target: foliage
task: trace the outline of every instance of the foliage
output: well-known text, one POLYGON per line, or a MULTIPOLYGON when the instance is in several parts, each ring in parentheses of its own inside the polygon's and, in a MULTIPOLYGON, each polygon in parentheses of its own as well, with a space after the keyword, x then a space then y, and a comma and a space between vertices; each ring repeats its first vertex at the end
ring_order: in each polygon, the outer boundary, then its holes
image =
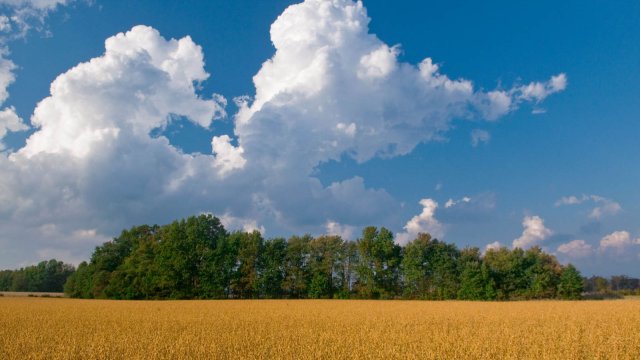
MULTIPOLYGON (((357 242, 346 241, 338 236, 293 236, 286 240, 282 238, 264 239, 259 232, 227 232, 216 217, 208 215, 190 217, 164 226, 138 226, 122 232, 120 236, 96 248, 89 262, 82 263, 66 283, 65 291, 70 297, 89 298, 139 299, 303 298, 424 299, 496 300, 558 298, 580 298, 582 279, 575 268, 561 266, 556 258, 537 247, 528 250, 503 248, 490 250, 483 255, 478 248, 459 249, 454 245, 433 238, 428 234, 420 234, 403 248, 396 244, 392 233, 384 227, 366 227, 357 242)), ((0 272, 0 285, 7 281, 0 272)), ((24 279, 17 277, 11 280, 18 283, 24 279)))
POLYGON ((64 285, 69 277, 74 273, 75 269, 72 265, 66 264, 63 262, 52 259, 50 260, 41 262, 36 265, 22 268, 18 270, 6 270, 0 271, 0 291, 33 292, 62 292, 64 285))

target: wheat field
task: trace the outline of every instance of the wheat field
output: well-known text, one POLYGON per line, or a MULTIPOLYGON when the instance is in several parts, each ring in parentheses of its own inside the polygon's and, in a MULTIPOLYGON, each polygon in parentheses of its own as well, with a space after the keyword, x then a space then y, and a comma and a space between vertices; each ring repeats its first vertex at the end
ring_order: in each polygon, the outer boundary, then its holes
POLYGON ((554 301, 524 302, 458 302, 298 300, 211 301, 115 301, 0 297, 0 359, 222 359, 303 358, 415 359, 640 359, 640 300, 566 302, 554 301))

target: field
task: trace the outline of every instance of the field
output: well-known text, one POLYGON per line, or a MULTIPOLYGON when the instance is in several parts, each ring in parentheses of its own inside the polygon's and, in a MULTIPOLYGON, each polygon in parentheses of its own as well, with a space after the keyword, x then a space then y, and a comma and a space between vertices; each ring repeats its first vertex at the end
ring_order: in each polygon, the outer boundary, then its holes
POLYGON ((144 302, 0 297, 0 359, 128 359, 143 358, 164 359, 195 358, 245 359, 268 358, 475 359, 640 359, 640 300, 565 302, 548 301, 495 303, 459 302, 277 300, 235 301, 170 301, 144 302))

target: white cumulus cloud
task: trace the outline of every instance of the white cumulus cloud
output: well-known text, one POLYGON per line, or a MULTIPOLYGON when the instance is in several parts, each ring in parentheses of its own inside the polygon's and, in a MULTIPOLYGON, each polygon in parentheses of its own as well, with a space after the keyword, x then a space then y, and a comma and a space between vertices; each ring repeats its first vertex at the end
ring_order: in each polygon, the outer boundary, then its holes
MULTIPOLYGON (((386 158, 410 153, 418 144, 442 138, 454 119, 495 120, 518 107, 524 101, 539 101, 541 96, 526 95, 522 87, 486 92, 475 88, 470 80, 449 78, 430 57, 415 65, 400 61, 401 48, 386 44, 368 31, 369 18, 362 3, 349 0, 309 0, 286 9, 270 28, 275 52, 254 77, 255 95, 235 98, 240 110, 234 117, 234 133, 211 138, 212 154, 187 154, 173 146, 167 137, 150 135, 174 121, 190 121, 207 129, 214 119, 226 116, 221 96, 200 94, 198 84, 208 78, 202 50, 191 38, 165 39, 155 29, 141 25, 106 39, 104 53, 61 74, 51 85, 51 95, 40 102, 30 118, 35 130, 24 147, 0 157, 0 248, 21 247, 25 253, 44 247, 42 241, 57 245, 62 254, 65 244, 52 238, 70 236, 80 229, 95 229, 95 235, 83 250, 89 252, 96 239, 137 223, 161 223, 190 214, 208 212, 223 216, 231 227, 266 229, 270 232, 343 232, 354 227, 380 223, 400 225, 401 204, 384 190, 367 187, 365 178, 353 177, 323 185, 315 175, 319 165, 349 157, 361 163, 377 157, 386 158), (57 232, 45 239, 25 240, 23 229, 33 229, 45 224, 56 224, 57 232)), ((437 205, 432 199, 422 199, 423 211, 405 225, 406 235, 426 231, 441 237, 445 227, 434 217, 437 205)), ((54 9, 57 2, 14 2, 44 9, 54 9)), ((11 84, 11 63, 5 63, 9 76, 4 78, 0 61, 0 83, 11 84)), ((561 90, 559 85, 550 85, 548 92, 561 90)))
POLYGON ((483 253, 485 253, 490 250, 499 250, 502 246, 502 244, 498 241, 494 241, 494 242, 487 244, 484 249, 483 253))
POLYGON ((619 254, 624 252, 624 250, 631 246, 636 245, 640 245, 640 238, 633 239, 628 231, 616 231, 612 233, 605 236, 600 240, 600 244, 599 248, 601 251, 612 250, 619 254))
POLYGON ((554 233, 544 225, 544 220, 538 216, 525 216, 522 223, 524 229, 522 234, 518 239, 513 240, 512 247, 525 249, 541 243, 554 233))
POLYGON ((326 233, 329 235, 339 236, 343 239, 348 240, 354 240, 356 235, 356 231, 357 231, 356 227, 347 225, 343 225, 337 222, 329 220, 325 225, 326 229, 326 233))
POLYGON ((427 198, 421 200, 420 203, 423 207, 422 212, 408 221, 404 227, 405 231, 397 234, 396 237, 396 242, 402 245, 406 244, 416 238, 419 233, 428 233, 435 238, 442 238, 444 235, 444 225, 439 222, 435 217, 435 213, 438 207, 438 203, 431 199, 427 198))
POLYGON ((559 245, 557 249, 558 252, 570 257, 575 258, 580 258, 588 256, 592 253, 592 246, 583 240, 574 240, 560 245, 559 245))

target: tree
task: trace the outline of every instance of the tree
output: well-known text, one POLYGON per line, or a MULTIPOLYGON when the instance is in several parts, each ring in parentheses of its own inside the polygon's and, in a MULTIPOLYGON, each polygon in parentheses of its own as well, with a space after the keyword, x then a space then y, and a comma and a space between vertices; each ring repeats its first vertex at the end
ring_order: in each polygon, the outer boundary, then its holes
POLYGON ((426 298, 428 293, 432 291, 432 271, 428 263, 428 249, 432 240, 430 234, 419 234, 416 239, 410 242, 405 246, 401 265, 404 291, 404 297, 412 299, 426 298))
POLYGON ((557 288, 562 270, 561 265, 554 256, 544 253, 540 247, 536 246, 529 249, 525 252, 525 267, 526 265, 525 275, 528 279, 529 283, 529 288, 525 296, 530 299, 535 299, 552 298, 556 297, 557 288))
POLYGON ((357 242, 357 246, 359 253, 359 261, 356 271, 358 275, 358 282, 357 286, 359 295, 364 298, 391 298, 400 293, 399 276, 399 271, 401 260, 401 247, 393 242, 393 235, 390 231, 383 227, 379 230, 375 227, 371 226, 363 229, 362 238, 357 242))
POLYGON ((461 251, 459 260, 460 268, 460 285, 457 294, 457 298, 461 300, 491 300, 495 299, 495 286, 493 280, 489 275, 489 270, 482 260, 479 248, 466 248, 461 251))
POLYGON ((231 237, 237 244, 238 251, 236 261, 236 270, 231 283, 232 292, 237 296, 241 298, 257 298, 260 294, 260 280, 262 268, 262 255, 264 247, 262 235, 257 230, 250 233, 244 232, 237 232, 232 234, 231 237))
POLYGON ((214 250, 218 242, 228 235, 218 218, 208 215, 201 215, 197 217, 192 216, 184 220, 174 222, 160 229, 160 240, 157 259, 163 286, 170 291, 169 297, 177 299, 200 298, 205 296, 204 288, 208 288, 207 279, 214 250))
POLYGON ((577 269, 571 264, 569 264, 563 268, 558 287, 558 293, 561 298, 573 300, 580 299, 583 289, 583 280, 581 275, 577 269))
POLYGON ((282 283, 282 287, 286 297, 295 298, 303 298, 307 296, 309 286, 311 281, 310 277, 309 262, 310 257, 309 250, 309 244, 313 238, 309 235, 305 235, 301 237, 295 235, 288 239, 284 266, 285 272, 285 278, 282 283))
POLYGON ((285 260, 287 252, 287 243, 285 239, 281 238, 277 238, 265 242, 263 254, 263 274, 261 280, 261 284, 262 292, 266 298, 282 298, 284 292, 282 287, 285 276, 285 260))
POLYGON ((343 245, 343 240, 338 236, 321 236, 311 240, 309 244, 309 268, 311 275, 311 279, 309 291, 309 297, 314 298, 333 298, 334 293, 340 288, 338 273, 340 268, 341 252, 343 245))

